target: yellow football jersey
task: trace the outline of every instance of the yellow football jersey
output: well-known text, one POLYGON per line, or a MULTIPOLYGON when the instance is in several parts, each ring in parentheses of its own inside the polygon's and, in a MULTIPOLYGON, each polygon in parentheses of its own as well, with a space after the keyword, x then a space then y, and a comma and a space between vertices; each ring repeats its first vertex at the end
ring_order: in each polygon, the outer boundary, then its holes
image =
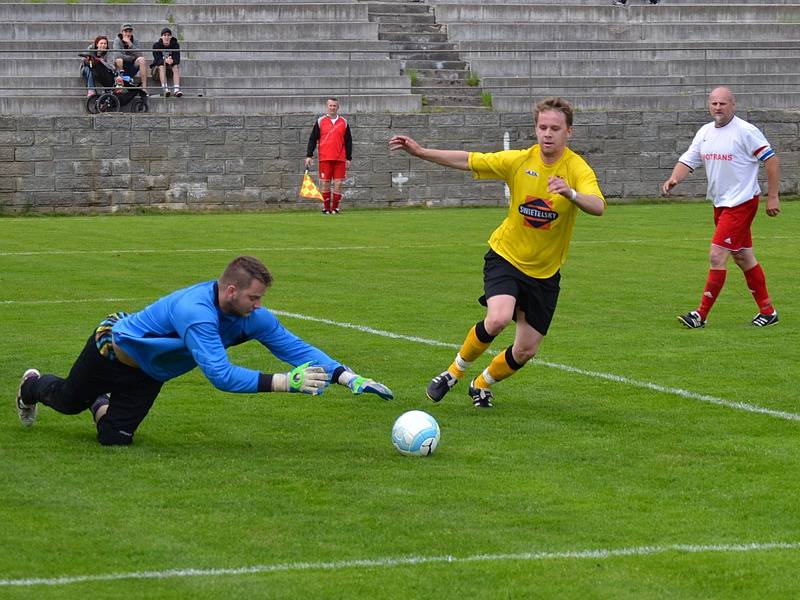
POLYGON ((548 178, 555 176, 560 177, 578 192, 598 196, 605 202, 594 172, 582 158, 568 148, 556 163, 548 165, 542 161, 538 144, 524 150, 511 150, 492 153, 470 152, 468 164, 476 179, 500 179, 507 183, 511 196, 508 214, 489 239, 490 247, 521 271, 534 278, 547 278, 557 273, 566 258, 578 207, 562 195, 548 193, 548 178))

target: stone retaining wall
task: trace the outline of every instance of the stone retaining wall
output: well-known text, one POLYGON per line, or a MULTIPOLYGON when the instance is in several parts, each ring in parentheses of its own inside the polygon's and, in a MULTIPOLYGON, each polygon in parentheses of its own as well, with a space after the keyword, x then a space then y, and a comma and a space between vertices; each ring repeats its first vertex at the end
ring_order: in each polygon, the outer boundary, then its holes
MULTIPOLYGON (((0 212, 101 212, 130 211, 147 208, 235 210, 318 209, 318 203, 298 198, 307 141, 314 115, 220 116, 172 116, 116 114, 72 117, 26 117, 0 116, 0 212)), ((345 187, 344 207, 504 205, 503 185, 496 182, 475 182, 469 173, 449 170, 387 150, 387 138, 396 133, 409 134, 423 145, 445 148, 487 151, 502 150, 504 134, 508 133, 511 148, 524 148, 534 143, 531 115, 468 111, 418 114, 359 114, 349 117, 354 141, 354 158, 345 187)), ((571 147, 586 158, 595 171, 606 196, 628 200, 658 196, 660 186, 700 125, 710 120, 706 112, 642 112, 577 112, 571 147)), ((760 127, 780 155, 782 167, 782 193, 796 195, 800 190, 796 175, 800 161, 799 111, 754 111, 739 114, 760 127)), ((702 172, 695 174, 676 190, 685 196, 698 197, 705 194, 705 178, 702 172)))

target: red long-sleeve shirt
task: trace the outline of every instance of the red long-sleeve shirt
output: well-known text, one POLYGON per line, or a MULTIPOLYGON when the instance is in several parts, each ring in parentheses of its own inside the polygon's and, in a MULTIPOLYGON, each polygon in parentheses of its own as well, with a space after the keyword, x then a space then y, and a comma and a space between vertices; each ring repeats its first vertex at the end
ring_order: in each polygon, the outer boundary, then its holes
POLYGON ((343 117, 337 116, 335 120, 324 114, 317 120, 309 138, 307 150, 307 157, 313 157, 315 146, 319 145, 319 161, 339 161, 352 160, 352 138, 349 125, 343 117))

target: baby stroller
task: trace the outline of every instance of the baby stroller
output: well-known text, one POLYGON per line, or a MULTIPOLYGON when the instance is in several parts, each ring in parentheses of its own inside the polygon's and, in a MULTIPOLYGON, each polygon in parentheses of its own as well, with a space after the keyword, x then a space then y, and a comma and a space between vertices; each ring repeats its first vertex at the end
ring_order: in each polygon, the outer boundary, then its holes
POLYGON ((91 65, 95 83, 101 89, 96 95, 87 99, 86 106, 88 111, 93 114, 121 111, 123 107, 130 105, 131 112, 141 113, 149 111, 147 96, 142 90, 135 87, 131 77, 122 73, 117 73, 101 60, 92 60, 91 65))

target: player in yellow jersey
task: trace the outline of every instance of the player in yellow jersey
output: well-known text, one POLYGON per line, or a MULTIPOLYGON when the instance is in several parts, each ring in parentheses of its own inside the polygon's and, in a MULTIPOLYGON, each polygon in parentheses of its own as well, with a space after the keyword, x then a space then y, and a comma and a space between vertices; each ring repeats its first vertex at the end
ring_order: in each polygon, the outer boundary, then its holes
POLYGON ((535 133, 539 143, 527 149, 485 153, 424 148, 408 136, 394 135, 389 141, 389 150, 403 150, 413 156, 448 167, 472 171, 476 179, 497 179, 506 181, 511 193, 509 210, 505 219, 491 235, 484 265, 484 294, 479 301, 487 307, 486 317, 471 328, 455 359, 448 369, 432 379, 427 389, 428 398, 437 402, 463 377, 468 367, 481 355, 512 320, 517 321, 514 343, 494 358, 486 369, 469 383, 469 393, 475 407, 491 407, 494 398, 489 386, 512 375, 534 357, 553 317, 559 293, 560 268, 565 260, 578 209, 592 215, 601 216, 607 206, 593 171, 583 159, 566 146, 572 133, 573 113, 569 103, 559 98, 549 98, 536 105, 534 115, 535 133))

